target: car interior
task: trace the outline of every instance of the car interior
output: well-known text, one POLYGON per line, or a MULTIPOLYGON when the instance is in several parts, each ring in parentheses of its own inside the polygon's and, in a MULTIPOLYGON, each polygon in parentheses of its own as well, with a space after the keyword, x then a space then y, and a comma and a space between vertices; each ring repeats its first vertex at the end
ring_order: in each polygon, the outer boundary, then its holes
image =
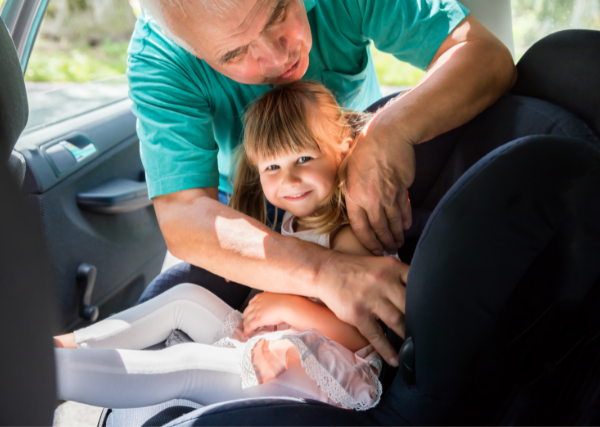
MULTIPOLYGON (((600 425, 600 155, 600 31, 576 29, 556 32, 535 43, 517 63, 518 79, 512 91, 466 126, 452 132, 456 142, 439 163, 439 174, 425 200, 416 201, 415 223, 399 256, 411 264, 407 292, 405 341, 388 330, 388 338, 400 351, 400 369, 385 366, 381 379, 385 391, 378 406, 363 413, 291 398, 247 399, 202 407, 190 401, 171 401, 135 416, 135 410, 105 408, 97 425, 152 425, 434 425, 443 424, 558 425, 600 425), (536 133, 507 141, 504 130, 518 123, 530 123, 536 133), (509 102, 518 114, 498 120, 493 110, 509 102), (539 114, 540 104, 552 114, 539 114)), ((0 386, 2 401, 0 425, 51 425, 56 403, 52 336, 79 328, 134 305, 147 285, 159 274, 167 251, 146 187, 131 103, 126 97, 126 83, 91 83, 83 89, 104 94, 102 107, 70 93, 31 115, 23 76, 48 0, 13 0, 2 6, 0 32, 0 252, 1 331, 6 343, 0 386), (80 113, 60 116, 73 107, 80 113)), ((510 22, 510 2, 464 1, 465 5, 510 47, 513 41, 509 26, 499 24, 503 15, 510 22)), ((417 150, 436 149, 422 144, 417 150)))

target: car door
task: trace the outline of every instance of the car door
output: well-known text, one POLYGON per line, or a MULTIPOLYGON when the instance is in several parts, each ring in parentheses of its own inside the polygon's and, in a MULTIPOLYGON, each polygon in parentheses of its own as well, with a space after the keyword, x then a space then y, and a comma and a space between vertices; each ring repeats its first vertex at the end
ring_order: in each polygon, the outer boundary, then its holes
MULTIPOLYGON (((27 168, 22 190, 41 227, 48 260, 48 284, 51 288, 58 315, 57 332, 76 329, 98 316, 103 318, 134 304, 148 283, 160 272, 166 249, 152 204, 148 197, 136 130, 136 120, 131 111, 131 102, 128 98, 127 77, 123 74, 97 80, 97 70, 104 70, 102 60, 115 62, 107 54, 94 62, 87 82, 56 82, 46 76, 46 82, 28 82, 29 121, 15 148, 26 160, 27 168)), ((58 41, 45 37, 44 26, 56 23, 56 15, 49 17, 49 13, 69 13, 84 3, 88 8, 109 7, 110 1, 92 2, 65 0, 0 0, 1 16, 13 38, 25 75, 30 77, 37 72, 33 65, 37 59, 47 62, 38 70, 51 70, 53 66, 65 72, 86 54, 87 47, 49 53, 39 49, 41 57, 36 59, 36 48, 47 42, 69 44, 63 33, 58 41)), ((135 19, 129 3, 121 0, 118 5, 127 16, 130 29, 121 31, 119 60, 126 61, 123 44, 131 33, 135 19)), ((102 46, 114 47, 109 35, 103 34, 102 46)), ((73 24, 73 19, 63 17, 57 28, 73 24)), ((92 9, 89 15, 97 19, 98 10, 92 9)), ((124 72, 126 63, 119 63, 118 68, 124 72)))

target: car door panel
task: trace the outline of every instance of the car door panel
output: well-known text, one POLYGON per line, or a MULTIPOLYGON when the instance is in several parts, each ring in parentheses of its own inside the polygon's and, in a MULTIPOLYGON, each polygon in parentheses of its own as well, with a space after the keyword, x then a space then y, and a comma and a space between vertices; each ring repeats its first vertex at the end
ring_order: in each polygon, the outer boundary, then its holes
POLYGON ((58 329, 69 330, 84 324, 80 314, 82 290, 77 280, 77 269, 82 263, 92 264, 98 269, 91 304, 100 307, 100 319, 134 304, 145 287, 160 271, 167 248, 161 234, 153 207, 146 203, 137 208, 108 214, 86 210, 78 205, 77 196, 111 182, 125 182, 136 183, 136 188, 143 189, 144 174, 139 152, 139 142, 135 130, 135 118, 131 112, 131 101, 126 100, 47 127, 31 131, 22 136, 15 148, 25 157, 27 164, 26 178, 22 190, 39 220, 49 261, 49 274, 53 297, 58 308, 58 329), (48 154, 48 149, 64 141, 74 141, 76 137, 91 142, 96 149, 59 172, 48 154))

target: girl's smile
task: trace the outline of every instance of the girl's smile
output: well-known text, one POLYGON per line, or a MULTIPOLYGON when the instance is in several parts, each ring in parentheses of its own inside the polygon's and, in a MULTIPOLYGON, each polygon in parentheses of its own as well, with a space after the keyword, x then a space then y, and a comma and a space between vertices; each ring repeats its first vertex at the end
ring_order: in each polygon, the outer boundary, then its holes
POLYGON ((293 201, 297 201, 302 200, 312 192, 312 190, 299 194, 290 196, 285 196, 283 197, 287 200, 293 201))

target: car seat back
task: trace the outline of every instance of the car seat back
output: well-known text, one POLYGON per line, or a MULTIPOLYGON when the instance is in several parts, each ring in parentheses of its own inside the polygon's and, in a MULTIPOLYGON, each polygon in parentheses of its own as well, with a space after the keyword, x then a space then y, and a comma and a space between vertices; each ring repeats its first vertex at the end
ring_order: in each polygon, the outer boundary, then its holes
POLYGON ((600 31, 588 30, 565 30, 548 36, 537 42, 526 52, 517 65, 518 79, 512 94, 539 98, 561 106, 583 118, 600 136, 600 31))
POLYGON ((2 20, 0 20, 0 225, 0 335, 4 343, 0 368, 0 396, 3 403, 0 412, 0 425, 51 425, 53 412, 56 402, 54 357, 52 341, 52 323, 49 288, 45 284, 45 267, 40 233, 28 212, 11 176, 15 174, 15 162, 11 162, 14 169, 9 173, 9 157, 14 146, 27 121, 28 107, 22 72, 13 42, 2 20))
POLYGON ((51 297, 47 282, 40 234, 13 182, 9 177, 6 164, 0 162, 0 334, 3 343, 0 370, 0 397, 2 404, 0 411, 0 425, 23 425, 36 426, 51 425, 53 411, 56 404, 54 357, 52 339, 51 297))

